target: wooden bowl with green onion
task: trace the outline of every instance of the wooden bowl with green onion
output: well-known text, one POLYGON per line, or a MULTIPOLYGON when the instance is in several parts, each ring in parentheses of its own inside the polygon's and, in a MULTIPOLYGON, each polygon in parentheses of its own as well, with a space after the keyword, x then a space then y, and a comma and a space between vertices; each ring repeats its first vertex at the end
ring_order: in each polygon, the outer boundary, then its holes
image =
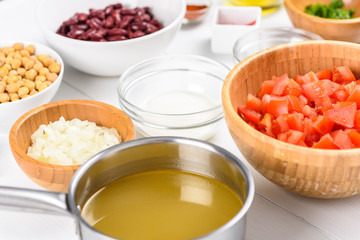
POLYGON ((326 5, 330 4, 331 0, 284 0, 284 5, 288 15, 291 21, 296 28, 299 28, 315 33, 328 40, 337 40, 353 42, 360 43, 360 0, 343 0, 344 5, 344 9, 348 10, 353 9, 355 10, 354 14, 354 18, 348 19, 332 19, 314 16, 305 12, 305 7, 311 4, 315 5, 319 3, 326 5))
POLYGON ((17 164, 30 179, 37 184, 48 190, 62 192, 67 192, 73 175, 81 165, 64 165, 54 164, 37 160, 27 155, 28 148, 32 144, 31 137, 34 132, 38 129, 41 124, 48 124, 52 122, 58 121, 60 117, 64 117, 66 121, 76 118, 82 121, 86 120, 96 123, 97 126, 103 126, 109 128, 115 128, 122 139, 122 142, 133 140, 135 136, 135 128, 130 118, 124 112, 117 108, 108 104, 102 102, 90 100, 77 100, 65 100, 53 102, 39 106, 29 111, 20 117, 13 125, 10 131, 9 138, 10 147, 17 164))
POLYGON ((242 154, 259 173, 272 182, 291 192, 305 196, 319 198, 344 198, 360 194, 360 148, 348 149, 319 149, 291 144, 269 136, 259 131, 245 121, 238 113, 238 107, 245 105, 249 93, 256 95, 262 86, 263 82, 270 79, 274 76, 280 76, 286 73, 293 79, 296 75, 303 75, 311 71, 315 72, 335 66, 348 66, 358 80, 360 76, 360 45, 341 41, 318 40, 320 41, 308 41, 279 45, 259 52, 245 59, 236 65, 226 77, 222 90, 222 101, 226 123, 233 140, 242 154))

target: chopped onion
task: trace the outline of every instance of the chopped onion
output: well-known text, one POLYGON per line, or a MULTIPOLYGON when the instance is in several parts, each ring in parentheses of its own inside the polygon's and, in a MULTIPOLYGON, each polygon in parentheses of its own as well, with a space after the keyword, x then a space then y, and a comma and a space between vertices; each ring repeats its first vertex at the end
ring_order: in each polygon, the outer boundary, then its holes
POLYGON ((81 164, 97 153, 109 147, 122 142, 122 140, 116 129, 97 126, 95 123, 87 121, 88 120, 82 121, 76 118, 70 121, 66 121, 62 116, 60 119, 47 125, 43 124, 31 135, 32 144, 29 148, 27 154, 31 157, 37 160, 53 164, 64 165, 74 165, 81 164))

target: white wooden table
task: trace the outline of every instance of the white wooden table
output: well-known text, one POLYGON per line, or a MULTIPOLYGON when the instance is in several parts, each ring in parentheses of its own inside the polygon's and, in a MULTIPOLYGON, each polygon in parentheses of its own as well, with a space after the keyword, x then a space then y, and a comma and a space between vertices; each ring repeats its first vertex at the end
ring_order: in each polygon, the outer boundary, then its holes
MULTIPOLYGON (((327 239, 360 239, 360 197, 356 196, 351 198, 334 200, 325 200, 306 198, 287 192, 270 182, 260 175, 246 162, 233 142, 224 122, 217 133, 210 141, 221 146, 235 154, 247 164, 254 176, 256 193, 253 204, 248 213, 246 240, 273 239, 293 240, 302 239, 312 239, 316 240, 327 239)), ((68 217, 10 211, 0 207, 0 240, 15 240, 19 239, 36 240, 60 239, 77 240, 78 238, 73 218, 68 217)), ((0 5, 0 39, 6 41, 33 41, 46 44, 38 27, 35 18, 35 11, 38 0, 1 0, 0 5)), ((93 99, 105 102, 119 107, 116 92, 116 86, 117 78, 103 78, 84 74, 66 65, 64 77, 61 87, 53 101, 67 99, 93 99)), ((169 54, 197 54, 215 59, 231 67, 234 65, 231 54, 215 54, 211 52, 210 47, 212 10, 201 24, 194 26, 183 26, 168 50, 169 54)), ((32 189, 42 189, 27 178, 17 165, 10 151, 7 135, 0 135, 0 184, 5 186, 22 187, 32 189)), ((284 9, 282 8, 273 14, 262 19, 262 28, 285 26, 292 26, 284 9)), ((6 113, 1 112, 0 117, 6 117, 6 113)), ((222 4, 216 0, 215 5, 222 4)))

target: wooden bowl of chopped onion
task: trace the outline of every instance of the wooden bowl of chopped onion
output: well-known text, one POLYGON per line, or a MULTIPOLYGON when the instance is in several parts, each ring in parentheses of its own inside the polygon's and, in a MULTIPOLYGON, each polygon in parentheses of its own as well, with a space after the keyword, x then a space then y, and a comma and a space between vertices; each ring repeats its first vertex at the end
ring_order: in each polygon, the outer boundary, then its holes
POLYGON ((134 139, 135 135, 135 129, 133 123, 129 117, 119 109, 106 103, 90 100, 64 100, 62 101, 52 102, 35 108, 22 115, 14 124, 10 130, 9 139, 11 150, 15 159, 20 167, 31 180, 48 190, 62 192, 67 192, 71 180, 73 175, 83 162, 100 151, 113 145, 134 139))
POLYGON ((360 0, 342 0, 344 6, 339 5, 340 0, 337 0, 337 4, 330 7, 331 0, 284 0, 284 6, 291 21, 295 27, 315 33, 328 40, 339 40, 360 43, 360 0), (351 15, 353 17, 349 19, 333 19, 336 18, 344 18, 351 15), (344 9, 342 10, 333 10, 337 8, 344 9))
POLYGON ((359 86, 360 70, 360 44, 338 41, 319 40, 284 44, 261 51, 243 60, 232 69, 225 79, 222 91, 222 100, 224 111, 224 116, 230 133, 239 150, 254 168, 267 179, 287 190, 305 196, 319 198, 344 198, 360 194, 360 90, 359 86))

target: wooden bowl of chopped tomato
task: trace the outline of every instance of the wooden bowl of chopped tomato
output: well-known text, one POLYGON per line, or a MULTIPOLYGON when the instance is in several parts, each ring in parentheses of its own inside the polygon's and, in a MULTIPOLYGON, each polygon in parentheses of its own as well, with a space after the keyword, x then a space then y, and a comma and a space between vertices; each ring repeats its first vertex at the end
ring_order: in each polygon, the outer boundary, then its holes
MULTIPOLYGON (((99 129, 96 133, 91 133, 96 129, 104 127, 108 129, 114 129, 120 137, 119 143, 135 139, 135 128, 130 117, 118 108, 102 102, 90 100, 73 99, 75 100, 64 100, 53 102, 39 106, 29 111, 20 117, 13 125, 10 131, 9 138, 9 144, 15 160, 24 173, 34 182, 47 190, 61 192, 67 192, 74 173, 81 165, 79 159, 85 156, 91 157, 89 153, 94 154, 98 153, 92 149, 98 150, 97 145, 105 141, 109 136, 103 129, 99 129), (30 147, 34 147, 34 134, 41 126, 46 127, 41 130, 43 137, 37 141, 46 142, 38 148, 47 151, 41 153, 41 158, 38 159, 29 155, 30 147), (63 118, 66 121, 76 120, 76 124, 67 125, 63 122, 59 124, 59 118, 63 118), (57 126, 49 128, 50 124, 56 122, 57 126), (74 159, 69 163, 68 158, 74 159), (53 157, 57 158, 54 164, 53 157), (46 140, 53 137, 51 141, 46 140), (51 148, 47 147, 51 144, 51 148)), ((106 142, 101 148, 107 147, 106 142)))
POLYGON ((320 198, 342 198, 360 194, 360 45, 346 42, 345 41, 309 41, 280 45, 259 52, 247 58, 236 65, 227 76, 222 89, 222 100, 225 119, 232 138, 241 152, 257 171, 274 183, 292 192, 305 196, 320 198))
POLYGON ((287 13, 291 21, 295 27, 315 33, 328 40, 337 40, 353 42, 360 42, 360 0, 334 0, 337 2, 330 7, 331 0, 284 0, 284 5, 287 13), (345 20, 349 15, 351 18, 345 20))

